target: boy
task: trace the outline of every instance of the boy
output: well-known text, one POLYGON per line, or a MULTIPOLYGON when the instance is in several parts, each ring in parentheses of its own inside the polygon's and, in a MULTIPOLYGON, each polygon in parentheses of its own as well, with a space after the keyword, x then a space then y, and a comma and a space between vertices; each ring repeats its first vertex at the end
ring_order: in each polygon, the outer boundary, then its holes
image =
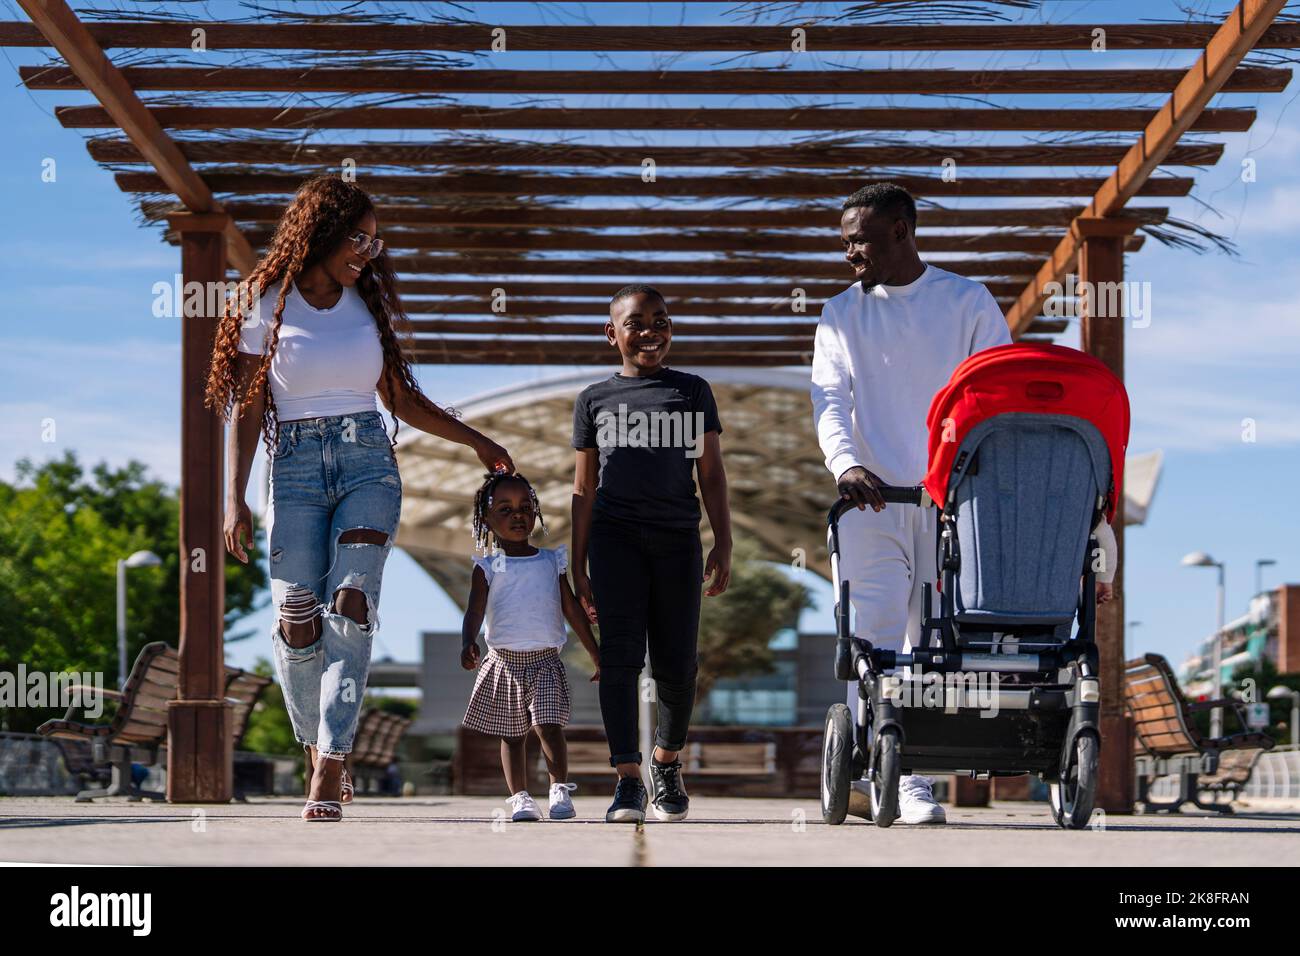
POLYGON ((652 287, 635 285, 622 288, 612 299, 605 335, 621 356, 622 370, 582 391, 575 403, 573 441, 577 454, 572 509, 572 566, 574 590, 592 622, 600 627, 601 712, 619 782, 605 821, 643 823, 648 798, 639 773, 643 756, 638 750, 638 679, 648 650, 658 701, 658 723, 651 765, 654 812, 661 821, 685 820, 689 805, 677 757, 685 742, 694 703, 701 583, 708 579, 705 595, 714 596, 724 592, 729 581, 732 544, 725 475, 719 441, 721 427, 713 394, 705 379, 664 366, 671 342, 672 326, 663 297, 652 287), (716 543, 705 561, 702 557, 695 472, 716 543))

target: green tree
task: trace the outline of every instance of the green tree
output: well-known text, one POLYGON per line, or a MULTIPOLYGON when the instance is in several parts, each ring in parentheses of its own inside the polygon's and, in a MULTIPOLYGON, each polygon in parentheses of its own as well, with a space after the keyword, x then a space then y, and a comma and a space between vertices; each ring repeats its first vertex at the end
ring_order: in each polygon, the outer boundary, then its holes
MULTIPOLYGON (((20 662, 30 671, 101 671, 106 688, 115 686, 117 671, 116 628, 116 561, 140 549, 152 550, 162 558, 162 567, 134 569, 128 575, 128 659, 133 661, 142 644, 160 640, 176 646, 179 630, 179 511, 176 491, 148 477, 145 465, 134 461, 117 470, 101 463, 88 476, 71 451, 60 458, 37 466, 25 458, 15 465, 16 483, 0 482, 0 648, 0 670, 14 672, 20 662)), ((246 566, 232 561, 226 564, 227 629, 254 608, 267 583, 264 570, 256 560, 246 566)), ((28 733, 58 710, 26 708, 0 714, 0 726, 28 733)), ((224 552, 208 559, 223 560, 224 552)))
POLYGON ((718 679, 772 672, 774 659, 769 643, 779 630, 796 627, 800 613, 812 604, 810 592, 762 557, 756 543, 741 536, 734 541, 731 583, 721 596, 703 598, 699 634, 699 672, 696 694, 700 700, 707 699, 708 691, 718 679))
MULTIPOLYGON (((276 682, 265 689, 254 708, 249 720, 240 749, 260 753, 296 756, 301 761, 301 747, 296 740, 284 701, 282 689, 276 682)), ((275 677, 271 661, 260 657, 252 670, 260 676, 275 677)))

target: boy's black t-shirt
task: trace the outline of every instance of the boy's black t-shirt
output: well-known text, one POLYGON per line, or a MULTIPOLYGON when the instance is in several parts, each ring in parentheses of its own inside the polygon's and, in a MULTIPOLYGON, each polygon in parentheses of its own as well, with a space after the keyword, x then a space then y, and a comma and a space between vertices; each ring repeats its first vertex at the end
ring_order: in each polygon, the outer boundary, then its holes
POLYGON ((667 367, 647 377, 627 377, 618 373, 583 390, 575 402, 572 445, 577 449, 599 449, 599 481, 592 513, 596 517, 673 527, 698 528, 701 516, 694 478, 694 465, 703 451, 703 434, 722 430, 713 393, 706 379, 667 367))

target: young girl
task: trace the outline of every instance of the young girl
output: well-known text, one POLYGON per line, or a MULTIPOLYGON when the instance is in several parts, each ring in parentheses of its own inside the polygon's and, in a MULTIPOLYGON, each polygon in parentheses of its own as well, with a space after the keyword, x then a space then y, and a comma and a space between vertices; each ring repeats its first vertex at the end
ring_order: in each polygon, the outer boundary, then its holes
POLYGON ((501 738, 501 757, 508 787, 513 821, 540 821, 540 811, 527 789, 526 741, 530 727, 537 729, 550 776, 549 819, 568 819, 576 816, 569 793, 576 785, 567 782, 567 751, 563 728, 570 716, 570 693, 559 651, 566 642, 565 618, 570 623, 597 668, 591 680, 599 680, 599 654, 588 622, 567 581, 567 548, 539 549, 527 543, 537 523, 545 527, 536 493, 523 475, 500 472, 488 475, 475 497, 473 527, 476 549, 486 555, 475 559, 471 588, 463 624, 461 666, 470 671, 481 664, 477 636, 486 615, 488 653, 479 672, 463 722, 467 728, 501 738))

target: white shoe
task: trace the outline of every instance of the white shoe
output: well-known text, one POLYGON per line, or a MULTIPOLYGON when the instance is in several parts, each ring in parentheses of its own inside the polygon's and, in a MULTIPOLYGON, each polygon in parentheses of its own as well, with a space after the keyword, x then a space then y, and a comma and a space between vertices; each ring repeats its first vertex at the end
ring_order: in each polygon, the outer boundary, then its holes
POLYGON ((541 813, 536 803, 527 791, 521 791, 511 796, 508 801, 513 811, 512 822, 535 821, 541 820, 541 813))
POLYGON ((576 790, 576 784, 570 783, 553 783, 550 788, 548 819, 572 819, 577 815, 573 806, 570 795, 571 791, 576 790))
POLYGON ((934 799, 931 779, 920 775, 910 775, 899 778, 899 819, 903 824, 920 825, 938 825, 946 823, 946 815, 943 807, 934 799))

